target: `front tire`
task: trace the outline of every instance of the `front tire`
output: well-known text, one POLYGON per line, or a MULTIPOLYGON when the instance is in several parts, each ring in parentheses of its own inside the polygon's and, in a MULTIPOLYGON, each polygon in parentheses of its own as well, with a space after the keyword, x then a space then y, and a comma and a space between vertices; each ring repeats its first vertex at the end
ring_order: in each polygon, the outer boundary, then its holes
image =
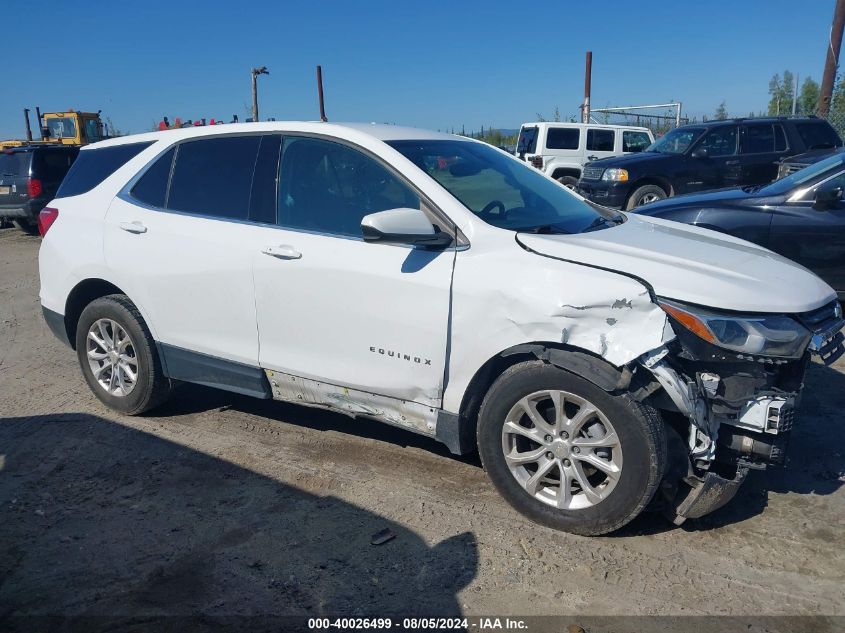
POLYGON ((84 377, 90 388, 101 401, 111 408, 129 415, 141 414, 161 404, 169 395, 170 384, 163 372, 154 341, 142 317, 134 304, 125 295, 115 294, 95 299, 81 312, 76 331, 76 348, 78 360, 84 377))
POLYGON ((631 210, 638 207, 667 198, 667 193, 660 187, 656 185, 644 185, 635 190, 628 199, 626 206, 626 210, 631 210))
POLYGON ((557 177, 557 181, 569 189, 576 190, 578 181, 578 179, 572 176, 562 176, 558 178, 557 177))
POLYGON ((619 529, 638 515, 651 500, 665 472, 667 453, 664 424, 657 411, 626 396, 614 396, 576 375, 542 361, 529 361, 510 367, 494 382, 481 405, 478 427, 478 448, 484 468, 496 488, 513 507, 533 521, 557 529, 581 535, 599 535, 619 529))

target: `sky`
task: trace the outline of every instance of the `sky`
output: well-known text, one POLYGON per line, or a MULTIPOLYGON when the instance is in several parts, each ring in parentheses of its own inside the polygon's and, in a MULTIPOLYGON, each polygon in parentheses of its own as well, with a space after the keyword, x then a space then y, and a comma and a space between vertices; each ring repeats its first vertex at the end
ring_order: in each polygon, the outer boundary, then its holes
POLYGON ((313 120, 319 118, 314 67, 323 65, 327 117, 334 121, 377 121, 435 129, 514 128, 541 115, 550 119, 556 106, 565 118, 576 115, 583 96, 585 51, 593 51, 592 107, 633 105, 681 100, 686 116, 711 115, 724 99, 729 114, 742 117, 767 107, 769 78, 787 69, 820 82, 835 0, 626 0, 525 2, 459 0, 415 2, 396 0, 224 1, 90 0, 80 5, 61 0, 0 0, 4 25, 13 25, 25 44, 18 49, 11 34, 4 38, 5 73, 0 90, 0 138, 21 138, 24 133, 22 109, 103 111, 124 134, 148 131, 162 117, 243 119, 250 114, 250 68, 267 65, 271 75, 259 77, 260 117, 282 120, 313 120))

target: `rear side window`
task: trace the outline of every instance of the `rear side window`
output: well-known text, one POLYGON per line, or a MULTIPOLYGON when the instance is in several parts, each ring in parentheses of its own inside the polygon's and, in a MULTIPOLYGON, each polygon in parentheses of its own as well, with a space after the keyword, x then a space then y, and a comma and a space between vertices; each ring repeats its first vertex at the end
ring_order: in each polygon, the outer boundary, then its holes
POLYGON ((637 131, 623 131, 623 152, 635 153, 644 151, 651 143, 648 133, 637 131))
POLYGON ((131 195, 138 200, 152 206, 162 208, 166 207, 166 196, 173 158, 175 154, 175 148, 171 148, 153 163, 131 190, 131 195))
POLYGON ((135 143, 95 149, 82 150, 62 183, 57 193, 58 198, 80 195, 89 191, 97 186, 127 162, 152 144, 150 141, 145 143, 135 143))
POLYGON ((842 145, 842 141, 829 123, 822 121, 814 121, 810 122, 797 123, 796 128, 800 137, 806 146, 808 150, 830 148, 838 147, 842 145))
POLYGON ((32 152, 13 152, 0 152, 0 177, 7 176, 28 177, 31 163, 32 152))
POLYGON ((580 140, 580 129, 576 128, 549 128, 547 133, 546 146, 549 149, 574 150, 578 149, 580 140))
POLYGON ((534 153, 536 150, 538 131, 538 127, 525 127, 521 128, 517 144, 517 154, 520 155, 527 153, 534 153))
POLYGON ((781 124, 749 124, 745 126, 743 140, 743 153, 749 154, 760 153, 769 153, 786 150, 786 144, 784 132, 781 124))
POLYGON ((170 185, 167 208, 185 212, 221 218, 247 220, 249 213, 251 187, 261 136, 222 137, 186 142, 179 145, 170 185))
POLYGON ((614 151, 614 130, 594 129, 590 129, 587 133, 587 150, 594 151, 614 151))

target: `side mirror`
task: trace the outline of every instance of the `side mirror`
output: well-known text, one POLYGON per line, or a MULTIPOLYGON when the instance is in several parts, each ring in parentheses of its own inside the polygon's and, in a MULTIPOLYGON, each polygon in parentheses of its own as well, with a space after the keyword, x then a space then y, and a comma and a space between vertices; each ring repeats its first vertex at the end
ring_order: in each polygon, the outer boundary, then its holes
POLYGON ((815 194, 813 207, 819 210, 823 210, 835 207, 842 202, 843 192, 843 188, 839 186, 820 188, 815 194))
POLYGON ((361 226, 364 240, 370 242, 378 242, 392 244, 400 244, 440 248, 445 247, 452 243, 452 236, 442 231, 435 229, 430 220, 421 209, 398 208, 370 214, 362 219, 361 226))
POLYGON ((707 148, 700 147, 691 152, 691 157, 698 159, 707 158, 709 154, 707 148))

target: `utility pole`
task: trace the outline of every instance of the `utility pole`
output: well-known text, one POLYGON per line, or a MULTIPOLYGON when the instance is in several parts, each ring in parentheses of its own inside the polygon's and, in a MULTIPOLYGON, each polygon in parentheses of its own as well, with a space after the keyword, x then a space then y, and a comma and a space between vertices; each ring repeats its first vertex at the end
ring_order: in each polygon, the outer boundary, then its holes
POLYGON ((829 113, 836 76, 845 20, 845 0, 837 0, 830 32, 825 64, 819 100, 817 106, 817 116, 825 117, 829 113))
POLYGON ((798 94, 799 77, 799 73, 796 73, 794 79, 793 99, 792 106, 792 116, 796 115, 798 94))
POLYGON ((593 52, 587 50, 586 56, 584 100, 581 107, 582 111, 582 123, 590 123, 590 108, 591 86, 592 53, 593 52))
POLYGON ((264 74, 269 75, 269 72, 265 65, 258 68, 253 68, 251 72, 252 82, 252 118, 253 122, 257 122, 259 120, 258 107, 257 84, 257 76, 264 74))

